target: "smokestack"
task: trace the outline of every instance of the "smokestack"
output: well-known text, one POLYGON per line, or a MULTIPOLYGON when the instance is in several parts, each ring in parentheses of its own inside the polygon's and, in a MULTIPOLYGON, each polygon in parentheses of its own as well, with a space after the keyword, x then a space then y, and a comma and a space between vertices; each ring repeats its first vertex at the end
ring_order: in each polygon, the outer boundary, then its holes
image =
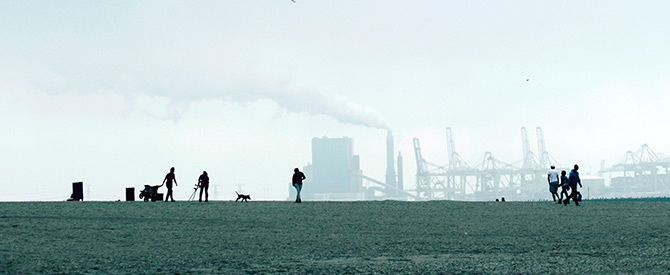
POLYGON ((403 158, 401 154, 401 152, 398 153, 397 162, 397 174, 398 178, 397 183, 397 188, 401 190, 403 190, 403 158))
POLYGON ((394 166, 394 143, 392 134, 391 130, 387 130, 387 161, 386 180, 386 184, 390 186, 397 186, 396 181, 396 175, 394 166))

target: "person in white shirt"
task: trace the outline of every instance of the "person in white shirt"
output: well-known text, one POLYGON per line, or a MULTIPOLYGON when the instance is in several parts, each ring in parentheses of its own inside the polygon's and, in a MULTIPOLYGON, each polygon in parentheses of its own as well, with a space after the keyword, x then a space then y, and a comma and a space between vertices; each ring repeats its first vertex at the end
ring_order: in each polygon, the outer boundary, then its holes
POLYGON ((548 171, 547 177, 549 185, 549 190, 552 195, 554 202, 561 198, 560 197, 558 193, 559 182, 559 178, 558 173, 555 169, 555 166, 551 165, 551 170, 548 171))

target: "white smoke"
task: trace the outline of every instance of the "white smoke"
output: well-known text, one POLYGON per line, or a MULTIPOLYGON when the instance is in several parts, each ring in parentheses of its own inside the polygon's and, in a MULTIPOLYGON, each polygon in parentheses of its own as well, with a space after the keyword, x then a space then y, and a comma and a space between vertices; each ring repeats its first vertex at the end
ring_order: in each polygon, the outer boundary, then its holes
POLYGON ((335 119, 340 122, 382 129, 389 129, 389 125, 379 113, 368 106, 363 106, 349 100, 344 97, 335 95, 330 96, 325 94, 303 90, 299 92, 277 94, 273 93, 268 94, 267 98, 273 100, 280 106, 290 112, 299 113, 304 113, 312 115, 324 115, 335 119))
POLYGON ((188 108, 190 102, 201 100, 219 100, 227 102, 237 102, 242 103, 253 102, 264 99, 270 100, 290 113, 299 113, 311 115, 324 115, 343 123, 389 130, 389 126, 380 113, 370 107, 358 104, 342 96, 326 94, 308 90, 292 90, 280 87, 269 88, 255 87, 224 89, 218 92, 197 92, 183 93, 175 91, 170 91, 153 94, 168 98, 170 102, 165 115, 160 115, 144 110, 138 110, 147 115, 158 119, 176 121, 180 120, 182 115, 188 108))

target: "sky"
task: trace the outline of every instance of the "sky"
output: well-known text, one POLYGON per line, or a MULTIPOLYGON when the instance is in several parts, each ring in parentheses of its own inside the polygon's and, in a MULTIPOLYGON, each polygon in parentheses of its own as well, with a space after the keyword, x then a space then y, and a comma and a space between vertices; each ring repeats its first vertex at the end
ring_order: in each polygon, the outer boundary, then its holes
POLYGON ((580 163, 582 174, 596 174, 603 159, 608 167, 618 162, 625 153, 646 143, 657 153, 670 153, 670 35, 669 3, 663 1, 350 1, 3 1, 0 9, 0 201, 27 200, 63 200, 71 195, 71 182, 83 181, 87 200, 124 200, 125 188, 160 184, 170 167, 176 167, 175 199, 186 200, 203 169, 210 175, 212 199, 235 199, 234 191, 239 189, 257 199, 286 200, 293 168, 310 163, 312 137, 353 137, 355 154, 360 155, 364 175, 384 180, 386 128, 393 130, 396 149, 405 156, 405 187, 414 188, 416 167, 411 139, 420 138, 425 160, 440 164, 447 164, 445 126, 453 129, 457 151, 473 167, 487 150, 505 162, 519 164, 522 159, 520 127, 529 129, 531 148, 537 154, 535 127, 543 127, 548 152, 564 167, 580 163))

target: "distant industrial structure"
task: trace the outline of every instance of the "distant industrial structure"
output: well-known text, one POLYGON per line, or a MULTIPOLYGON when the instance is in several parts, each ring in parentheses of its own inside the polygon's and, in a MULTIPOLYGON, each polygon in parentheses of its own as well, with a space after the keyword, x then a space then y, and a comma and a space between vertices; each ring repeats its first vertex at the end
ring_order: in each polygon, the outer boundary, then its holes
POLYGON ((656 154, 647 144, 643 144, 640 148, 635 151, 627 151, 618 163, 609 168, 601 167, 601 175, 610 179, 609 187, 603 190, 604 197, 638 197, 643 196, 647 197, 670 196, 670 157, 663 154, 656 154))
POLYGON ((531 151, 529 138, 525 127, 521 127, 521 134, 523 161, 521 168, 497 159, 491 152, 485 152, 483 157, 473 166, 468 165, 456 150, 452 129, 447 126, 446 130, 448 162, 445 166, 432 163, 424 159, 421 151, 420 140, 415 137, 413 141, 417 168, 416 183, 416 192, 421 199, 472 200, 492 200, 499 197, 504 197, 510 199, 536 199, 545 198, 547 189, 546 174, 550 165, 556 165, 556 161, 547 151, 545 147, 544 135, 541 128, 537 127, 537 135, 539 158, 531 151))
MULTIPOLYGON (((394 156, 394 144, 392 132, 388 130, 387 137, 387 154, 386 161, 387 167, 385 181, 380 181, 365 175, 360 167, 360 156, 354 154, 352 139, 348 137, 332 138, 325 137, 312 139, 312 162, 302 168, 307 178, 305 183, 308 188, 304 188, 300 195, 305 199, 322 200, 361 200, 394 199, 405 200, 418 197, 414 194, 403 190, 403 162, 402 155, 398 152, 397 165, 394 156)), ((295 189, 289 185, 289 198, 295 197, 295 189)))
MULTIPOLYGON (((416 185, 411 189, 405 189, 402 154, 398 152, 396 157, 392 132, 388 131, 386 141, 386 171, 384 181, 377 180, 364 174, 360 166, 360 156, 354 154, 353 140, 349 137, 335 138, 312 138, 312 162, 303 167, 308 188, 303 189, 302 197, 309 200, 376 200, 383 199, 406 200, 471 200, 484 201, 504 197, 508 200, 549 200, 547 172, 552 164, 559 170, 570 171, 571 167, 562 167, 547 150, 542 127, 536 127, 537 155, 531 150, 529 134, 525 127, 521 127, 521 144, 522 160, 520 167, 498 159, 488 150, 473 166, 469 165, 460 155, 456 149, 452 128, 446 127, 448 163, 443 165, 433 163, 424 159, 419 138, 412 139, 417 170, 416 175, 416 185)), ((584 186, 581 191, 585 198, 595 198, 645 196, 670 196, 670 157, 654 153, 645 143, 636 151, 628 151, 618 163, 609 168, 604 168, 604 160, 597 176, 585 174, 580 175, 584 186), (605 180, 610 179, 609 185, 605 180)), ((295 189, 289 185, 289 198, 295 197, 295 189)))
POLYGON ((307 178, 306 184, 310 188, 305 188, 302 195, 305 199, 329 200, 333 199, 337 200, 342 199, 349 200, 364 199, 361 195, 361 179, 356 175, 361 174, 360 165, 360 156, 353 154, 353 143, 352 139, 347 137, 337 138, 323 138, 312 138, 312 164, 302 168, 307 178))

